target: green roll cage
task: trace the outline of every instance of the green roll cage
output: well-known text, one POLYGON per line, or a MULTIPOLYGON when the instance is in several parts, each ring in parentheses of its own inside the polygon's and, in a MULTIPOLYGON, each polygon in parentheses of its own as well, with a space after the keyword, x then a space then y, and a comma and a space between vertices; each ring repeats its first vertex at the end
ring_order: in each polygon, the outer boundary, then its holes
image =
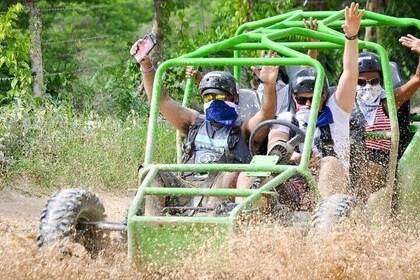
MULTIPOLYGON (((272 17, 244 24, 238 28, 234 37, 215 43, 203 46, 192 52, 164 62, 158 67, 154 81, 143 167, 140 171, 138 190, 128 212, 128 237, 130 258, 143 264, 156 261, 169 264, 176 254, 167 251, 168 246, 181 248, 191 244, 192 240, 199 242, 203 241, 192 233, 192 229, 209 233, 209 228, 225 231, 231 229, 239 213, 265 195, 270 195, 274 188, 292 176, 299 174, 308 181, 313 191, 317 192, 315 181, 308 168, 318 111, 311 108, 309 123, 306 133, 301 162, 298 166, 266 164, 260 160, 253 164, 180 164, 179 159, 181 154, 180 135, 177 134, 178 163, 164 164, 154 163, 154 144, 162 86, 162 77, 169 68, 176 66, 233 66, 235 78, 239 81, 241 76, 241 66, 264 65, 305 65, 314 67, 318 73, 314 91, 313 108, 319 108, 325 73, 322 64, 299 51, 310 49, 343 49, 345 41, 344 34, 338 31, 343 23, 344 10, 307 12, 300 10, 296 10, 272 17), (232 189, 214 188, 210 189, 160 188, 150 187, 157 174, 164 171, 177 172, 207 172, 230 171, 265 172, 277 174, 274 179, 257 189, 232 189), (146 195, 169 196, 186 196, 245 197, 245 201, 237 206, 227 217, 202 217, 162 216, 154 217, 144 216, 142 210, 146 195), (241 57, 241 50, 273 50, 279 54, 281 58, 267 58, 241 57), (318 31, 305 29, 302 19, 311 17, 318 20, 318 31), (209 56, 225 50, 233 50, 234 56, 211 58, 209 56), (291 37, 299 36, 307 38, 316 38, 320 42, 296 41, 287 41, 291 37)), ((392 79, 388 56, 385 49, 376 43, 359 40, 359 48, 371 49, 380 56, 391 125, 391 131, 371 134, 370 137, 391 139, 391 146, 387 188, 395 190, 394 179, 397 171, 399 131, 392 79)), ((367 11, 361 23, 362 27, 387 26, 405 27, 410 26, 420 27, 420 20, 412 18, 398 18, 367 11)), ((193 83, 192 79, 188 79, 182 105, 188 107, 192 98, 193 83)), ((405 170, 416 160, 412 155, 402 159, 400 174, 404 174, 405 170)), ((417 123, 412 128, 415 133, 414 142, 415 147, 409 147, 407 150, 420 148, 418 127, 417 123)), ((420 178, 415 174, 415 179, 420 183, 420 178)), ((208 235, 203 233, 203 238, 208 235)))

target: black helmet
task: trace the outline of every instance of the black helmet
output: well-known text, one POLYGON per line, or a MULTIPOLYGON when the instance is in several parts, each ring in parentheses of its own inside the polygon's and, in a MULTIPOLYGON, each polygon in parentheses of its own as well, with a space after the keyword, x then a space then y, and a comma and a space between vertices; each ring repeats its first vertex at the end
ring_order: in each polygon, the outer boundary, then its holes
POLYGON ((202 96, 209 93, 217 93, 233 95, 239 94, 237 92, 237 84, 236 80, 230 73, 223 71, 212 71, 205 75, 202 79, 199 85, 199 91, 202 96))
MULTIPOLYGON (((308 92, 313 93, 315 88, 315 83, 317 74, 316 73, 315 69, 311 68, 308 67, 301 70, 296 73, 291 79, 289 83, 289 94, 310 93, 308 92)), ((328 82, 326 76, 325 78, 323 90, 323 94, 328 93, 328 82)))
POLYGON ((362 52, 361 54, 360 52, 358 59, 358 63, 359 73, 374 71, 378 71, 381 75, 382 73, 381 65, 380 61, 380 57, 376 54, 372 52, 362 52))

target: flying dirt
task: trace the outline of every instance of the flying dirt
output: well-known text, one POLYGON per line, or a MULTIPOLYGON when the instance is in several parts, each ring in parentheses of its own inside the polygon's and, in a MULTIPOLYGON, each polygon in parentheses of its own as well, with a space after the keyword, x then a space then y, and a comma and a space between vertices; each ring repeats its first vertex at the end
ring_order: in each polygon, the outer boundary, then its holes
MULTIPOLYGON (((2 238, 0 249, 0 279, 138 279, 142 277, 146 279, 369 279, 420 279, 420 231, 404 231, 389 225, 373 228, 368 227, 362 223, 348 224, 346 229, 336 233, 316 238, 311 237, 301 232, 285 228, 279 225, 262 223, 227 238, 224 244, 218 248, 204 248, 194 255, 183 256, 176 268, 156 268, 152 266, 141 270, 136 269, 129 261, 127 255, 127 245, 119 233, 111 234, 111 243, 93 259, 79 244, 66 244, 65 249, 57 245, 39 249, 36 242, 39 224, 39 214, 48 196, 17 190, 1 190, 0 195, 0 231, 2 238)), ((98 193, 105 206, 108 220, 119 221, 124 219, 125 209, 132 199, 131 194, 98 193)))

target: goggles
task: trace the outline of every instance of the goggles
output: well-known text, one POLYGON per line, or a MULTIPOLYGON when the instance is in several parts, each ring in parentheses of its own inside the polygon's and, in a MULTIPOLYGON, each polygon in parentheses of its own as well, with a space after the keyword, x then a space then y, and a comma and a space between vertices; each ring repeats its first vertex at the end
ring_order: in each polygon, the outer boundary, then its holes
POLYGON ((295 96, 294 98, 297 104, 302 105, 306 105, 306 104, 308 100, 312 103, 313 96, 307 97, 299 96, 295 96))
POLYGON ((369 80, 361 79, 359 77, 358 81, 358 85, 362 87, 364 87, 368 84, 372 85, 370 86, 375 86, 380 84, 380 78, 378 77, 376 78, 374 78, 369 80))
POLYGON ((204 103, 210 102, 210 101, 214 100, 225 101, 228 97, 228 95, 224 94, 217 94, 209 93, 211 94, 207 94, 203 96, 202 96, 204 103))

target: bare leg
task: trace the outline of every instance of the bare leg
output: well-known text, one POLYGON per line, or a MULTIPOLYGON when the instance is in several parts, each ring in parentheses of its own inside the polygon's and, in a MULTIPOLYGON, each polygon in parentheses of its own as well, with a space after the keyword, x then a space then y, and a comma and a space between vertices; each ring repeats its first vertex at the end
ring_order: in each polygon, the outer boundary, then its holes
MULTIPOLYGON (((289 138, 289 134, 283 131, 276 129, 271 129, 268 136, 268 142, 267 147, 269 152, 270 151, 276 143, 277 141, 282 140, 287 141, 289 138)), ((238 177, 236 187, 238 189, 249 189, 258 177, 248 177, 245 172, 241 172, 238 177)), ((236 197, 235 200, 236 203, 240 203, 244 201, 245 197, 236 197)), ((266 183, 269 179, 265 179, 261 184, 262 185, 266 183)), ((290 120, 291 122, 291 116, 290 118, 289 116, 290 120)))
POLYGON ((386 182, 387 176, 387 172, 385 167, 374 162, 372 161, 368 161, 367 177, 369 181, 370 191, 369 189, 369 194, 375 192, 384 187, 386 182))
MULTIPOLYGON (((247 177, 245 172, 241 172, 238 177, 236 188, 239 189, 249 189, 252 185, 257 177, 247 177)), ((243 197, 236 197, 235 199, 235 203, 240 203, 244 201, 246 199, 243 197)))
POLYGON ((348 194, 348 180, 343 166, 340 160, 331 156, 321 158, 320 163, 320 167, 318 179, 318 189, 320 194, 322 198, 326 198, 334 194, 348 194))
POLYGON ((368 167, 367 174, 368 189, 364 198, 366 202, 367 213, 368 213, 370 217, 370 221, 377 224, 384 224, 389 217, 387 215, 383 215, 383 213, 391 213, 392 196, 392 192, 389 188, 385 188, 386 186, 387 175, 387 171, 385 167, 376 163, 372 161, 368 161, 368 167))
MULTIPOLYGON (((216 177, 211 186, 213 188, 235 188, 239 173, 237 172, 222 172, 216 177)), ((214 207, 220 204, 224 201, 228 200, 227 199, 226 197, 209 197, 204 204, 205 205, 209 207, 214 207)))
MULTIPOLYGON (((187 182, 171 172, 163 172, 159 173, 153 181, 151 187, 182 187, 187 188, 193 186, 187 182)), ((170 205, 165 205, 166 201, 166 197, 162 196, 145 196, 145 216, 157 216, 161 215, 164 207, 170 205)), ((180 199, 176 201, 177 204, 184 204, 180 199)), ((175 205, 180 206, 182 205, 175 205)))
MULTIPOLYGON (((254 183, 257 178, 258 177, 248 177, 245 172, 241 172, 239 175, 237 182, 236 188, 239 189, 250 189, 251 187, 254 183)), ((259 186, 263 186, 265 184, 273 178, 274 177, 270 176, 264 179, 263 179, 259 186)), ((236 197, 235 199, 235 203, 239 203, 243 202, 246 198, 244 197, 236 197)))
MULTIPOLYGON (((165 202, 166 198, 162 196, 146 196, 145 199, 145 208, 144 215, 147 216, 159 216, 162 214, 162 210, 165 206, 165 202)), ((162 186, 159 182, 155 181, 152 183, 152 187, 162 187, 162 186)))

